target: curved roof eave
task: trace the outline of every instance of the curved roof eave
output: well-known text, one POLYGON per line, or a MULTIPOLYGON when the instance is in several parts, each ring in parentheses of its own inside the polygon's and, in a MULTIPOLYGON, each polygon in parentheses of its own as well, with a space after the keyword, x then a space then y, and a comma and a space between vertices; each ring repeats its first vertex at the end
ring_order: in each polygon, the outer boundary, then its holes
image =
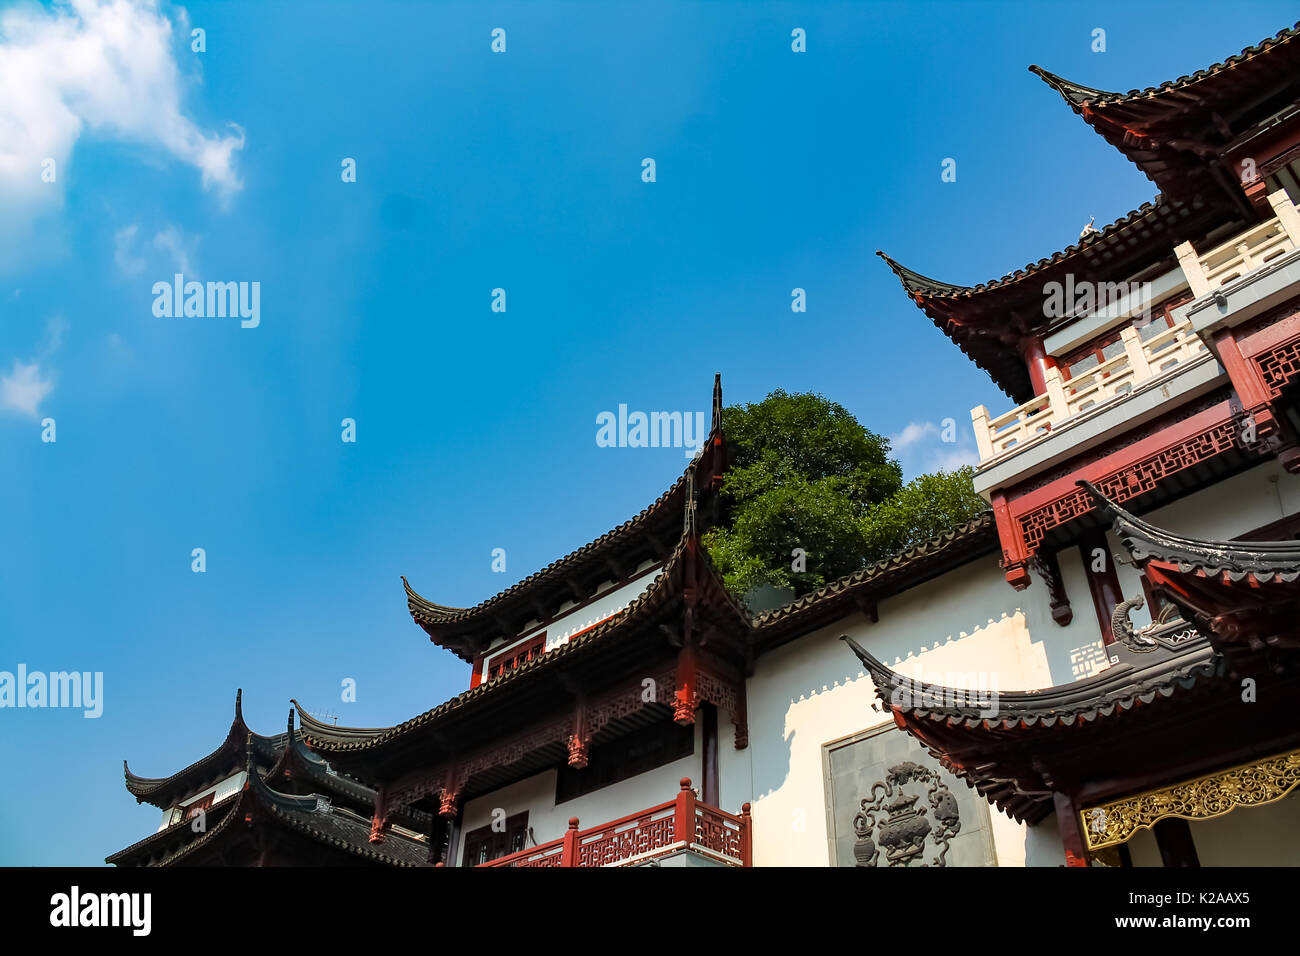
POLYGON ((1231 541, 1191 538, 1163 530, 1139 518, 1122 508, 1089 482, 1082 480, 1076 482, 1090 494, 1101 512, 1112 518, 1112 528, 1133 558, 1140 560, 1151 558, 1177 565, 1181 569, 1212 575, 1225 574, 1232 580, 1241 580, 1252 574, 1257 577, 1278 578, 1290 584, 1300 578, 1300 541, 1231 541))
POLYGON ((130 771, 128 761, 124 759, 123 768, 126 789, 140 802, 147 802, 164 810, 171 805, 171 796, 192 780, 211 772, 220 763, 238 760, 239 745, 251 734, 260 755, 268 759, 278 753, 279 738, 257 734, 249 729, 242 714, 242 688, 236 694, 234 718, 225 738, 215 750, 184 768, 166 777, 154 778, 140 776, 130 771))
MULTIPOLYGON (((680 590, 679 573, 689 542, 698 540, 695 528, 689 527, 683 534, 664 566, 647 588, 622 610, 581 635, 514 669, 483 683, 415 717, 389 728, 371 729, 336 727, 304 716, 299 707, 299 717, 303 733, 313 750, 327 754, 373 750, 422 727, 440 720, 457 710, 485 699, 540 671, 553 667, 576 654, 584 654, 612 633, 629 629, 680 590)), ((716 600, 736 616, 738 624, 750 628, 749 615, 725 590, 705 548, 697 547, 696 556, 702 560, 717 586, 711 590, 716 600)))
POLYGON ((447 647, 464 660, 471 661, 474 657, 462 643, 452 640, 455 635, 492 616, 515 599, 522 599, 529 591, 549 582, 562 579, 564 574, 588 559, 598 558, 616 544, 643 529, 654 519, 671 509, 672 517, 684 512, 686 489, 689 477, 707 462, 716 463, 710 455, 722 441, 722 416, 721 375, 715 373, 711 427, 698 452, 673 484, 653 502, 633 517, 500 592, 471 607, 459 607, 434 603, 416 592, 404 575, 402 580, 411 617, 429 634, 430 639, 447 647))
POLYGON ((1292 41, 1300 34, 1300 21, 1292 26, 1224 60, 1194 73, 1141 90, 1135 89, 1122 93, 1099 90, 1074 83, 1035 65, 1028 68, 1054 89, 1077 111, 1148 99, 1183 91, 1292 41))

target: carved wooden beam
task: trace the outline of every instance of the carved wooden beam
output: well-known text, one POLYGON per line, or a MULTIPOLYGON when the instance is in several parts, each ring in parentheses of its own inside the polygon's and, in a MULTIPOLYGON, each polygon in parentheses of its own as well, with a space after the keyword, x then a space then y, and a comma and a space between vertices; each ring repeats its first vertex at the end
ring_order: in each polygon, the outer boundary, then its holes
POLYGON ((876 602, 865 595, 859 594, 854 594, 854 600, 860 610, 868 619, 872 623, 878 623, 879 618, 878 611, 878 606, 876 602))
POLYGON ((1059 565, 1057 552, 1040 552, 1031 559, 1031 565, 1043 580, 1047 588, 1052 617, 1063 628, 1071 623, 1073 614, 1059 565))

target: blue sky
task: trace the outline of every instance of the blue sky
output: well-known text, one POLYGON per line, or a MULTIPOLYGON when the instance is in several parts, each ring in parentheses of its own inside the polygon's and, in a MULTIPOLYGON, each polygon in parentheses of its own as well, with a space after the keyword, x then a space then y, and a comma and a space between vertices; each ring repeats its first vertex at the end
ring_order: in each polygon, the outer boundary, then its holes
POLYGON ((467 688, 469 667, 429 643, 407 615, 399 575, 439 603, 474 604, 633 515, 669 486, 685 465, 682 449, 598 448, 595 416, 609 409, 707 411, 713 372, 721 371, 728 403, 760 400, 772 388, 821 391, 897 442, 908 476, 973 456, 969 407, 1011 405, 906 298, 874 250, 949 282, 987 281, 1072 243, 1091 216, 1103 225, 1153 197, 1153 187, 1026 69, 1031 62, 1096 88, 1126 90, 1168 80, 1218 61, 1294 22, 1294 3, 640 4, 213 3, 163 7, 121 0, 110 7, 0 3, 0 669, 103 671, 105 712, 0 709, 0 863, 91 865, 152 831, 159 818, 122 789, 121 759, 144 775, 166 775, 206 754, 224 735, 241 685, 248 720, 266 734, 283 729, 291 695, 352 725, 392 725, 467 688), (180 271, 195 280, 260 282, 260 322, 154 316, 152 286, 180 271), (943 418, 958 422, 958 445, 937 440, 943 418), (793 28, 807 30, 807 53, 791 52, 793 28), (342 679, 356 679, 357 702, 340 701, 342 679), (806 289, 807 312, 791 312, 793 288, 806 289), (506 549, 507 573, 490 571, 495 547, 506 549), (941 182, 943 159, 957 160, 957 182, 941 182), (356 443, 341 441, 342 419, 356 420, 356 443), (506 53, 489 50, 496 27, 506 30, 506 53), (1093 29, 1106 30, 1106 52, 1091 52, 1093 29), (506 312, 492 312, 492 289, 506 290, 506 312), (340 178, 345 157, 356 159, 356 183, 340 178), (655 159, 656 182, 642 182, 643 158, 655 159), (191 571, 192 549, 202 547, 207 571, 191 571), (45 418, 55 419, 56 442, 41 441, 45 418), (205 51, 191 50, 193 28, 204 29, 205 51))

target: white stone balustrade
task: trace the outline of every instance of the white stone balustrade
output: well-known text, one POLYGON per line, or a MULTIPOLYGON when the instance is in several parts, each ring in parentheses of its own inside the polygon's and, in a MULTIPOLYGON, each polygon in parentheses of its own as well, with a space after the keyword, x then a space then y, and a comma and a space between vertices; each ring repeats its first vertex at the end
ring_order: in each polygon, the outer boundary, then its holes
POLYGON ((1181 244, 1174 250, 1193 294, 1199 298, 1248 274, 1300 247, 1300 214, 1284 190, 1278 190, 1268 195, 1268 201, 1276 214, 1273 218, 1244 232, 1203 254, 1198 254, 1189 241, 1181 244))
POLYGON ((982 465, 1046 435, 1068 419, 1131 391, 1141 382, 1170 373, 1179 365, 1207 350, 1192 330, 1190 322, 1184 322, 1142 341, 1137 328, 1129 327, 1121 331, 1124 353, 1066 381, 1058 368, 1047 369, 1045 376, 1046 393, 993 420, 985 406, 977 406, 971 413, 982 465))
MULTIPOLYGON (((1045 393, 999 417, 991 418, 985 405, 971 411, 981 466, 1043 437, 1071 417, 1128 392, 1144 381, 1167 373, 1207 349, 1185 322, 1143 341, 1135 327, 1121 331, 1125 352, 1067 381, 1056 368, 1045 371, 1045 393)), ((1188 241, 1178 246, 1174 251, 1194 297, 1206 296, 1300 248, 1300 212, 1283 189, 1267 196, 1275 216, 1200 255, 1188 241)))

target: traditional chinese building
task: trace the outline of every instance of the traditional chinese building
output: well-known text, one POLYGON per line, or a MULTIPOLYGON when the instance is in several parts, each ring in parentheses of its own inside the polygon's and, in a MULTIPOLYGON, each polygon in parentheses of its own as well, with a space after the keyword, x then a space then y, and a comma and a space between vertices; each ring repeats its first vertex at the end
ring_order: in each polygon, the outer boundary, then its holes
POLYGON ((715 382, 711 433, 699 454, 661 497, 632 519, 473 608, 434 603, 428 583, 404 584, 408 611, 439 654, 452 653, 469 668, 468 690, 392 728, 338 728, 297 709, 286 734, 261 738, 236 719, 218 750, 172 777, 148 780, 127 773, 127 790, 164 811, 160 831, 108 859, 118 865, 363 863, 460 866, 1039 865, 1202 865, 1288 863, 1300 859, 1300 727, 1295 707, 1300 565, 1300 409, 1294 396, 1300 357, 1300 34, 1293 28, 1225 62, 1150 90, 1111 95, 1033 70, 1160 190, 1154 201, 1023 270, 971 287, 936 281, 884 257, 915 304, 1019 405, 1006 413, 972 412, 980 460, 974 483, 991 507, 981 518, 777 608, 734 600, 700 542, 718 519, 728 460, 720 382, 715 382))
POLYGON ((166 778, 143 778, 132 773, 124 761, 125 787, 139 801, 162 809, 162 819, 157 832, 107 858, 107 862, 122 866, 149 866, 344 865, 427 866, 428 815, 412 810, 401 816, 392 839, 377 847, 367 841, 376 792, 335 770, 302 744, 291 710, 286 733, 268 737, 255 733, 246 725, 242 711, 242 692, 237 692, 234 718, 224 740, 210 754, 166 778))

